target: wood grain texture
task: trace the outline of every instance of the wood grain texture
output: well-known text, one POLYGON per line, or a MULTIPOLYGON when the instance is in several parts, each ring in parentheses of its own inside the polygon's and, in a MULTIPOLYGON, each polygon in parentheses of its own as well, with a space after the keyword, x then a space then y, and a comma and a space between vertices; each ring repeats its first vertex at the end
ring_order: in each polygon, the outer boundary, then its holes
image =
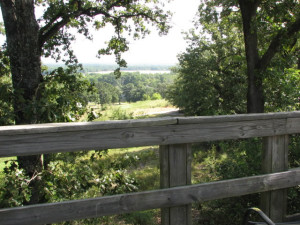
MULTIPOLYGON (((263 161, 262 163, 263 167, 263 173, 271 173, 285 171, 288 169, 288 139, 289 141, 288 135, 282 135, 280 136, 276 136, 268 137, 264 138, 264 142, 263 161)), ((275 222, 282 222, 286 216, 287 198, 287 191, 282 189, 283 190, 279 190, 262 193, 261 198, 261 207, 264 212, 275 222)))
POLYGON ((114 129, 135 128, 140 127, 161 126, 175 124, 177 124, 177 119, 173 117, 165 117, 163 118, 147 119, 125 120, 106 121, 92 122, 85 122, 63 123, 52 123, 40 124, 5 126, 0 126, 0 135, 14 135, 27 134, 50 133, 64 132, 75 131, 86 131, 99 130, 114 129))
POLYGON ((300 111, 295 111, 293 112, 267 113, 261 114, 243 114, 231 115, 211 116, 189 117, 174 117, 154 118, 148 119, 126 120, 115 121, 85 122, 63 123, 54 123, 40 124, 5 126, 0 126, 0 135, 30 134, 39 133, 50 133, 73 131, 80 131, 106 129, 115 129, 141 127, 158 126, 162 126, 176 124, 194 124, 203 123, 236 122, 259 120, 286 119, 290 121, 290 125, 295 125, 299 127, 300 113, 300 111), (297 122, 293 123, 293 120, 297 122))
MULTIPOLYGON (((179 144, 177 145, 170 145, 160 146, 160 182, 161 188, 167 188, 179 186, 190 185, 191 183, 191 146, 188 144, 179 144)), ((161 225, 191 225, 191 209, 190 205, 183 205, 169 208, 165 208, 161 210, 161 225)))
MULTIPOLYGON (((160 145, 159 147, 159 151, 160 169, 160 188, 162 189, 169 188, 170 186, 170 179, 168 175, 169 173, 170 175, 169 158, 169 145, 160 145)), ((162 225, 166 224, 170 224, 170 218, 169 216, 170 212, 170 208, 162 208, 161 211, 161 223, 162 225)))
POLYGON ((193 118, 175 118, 143 120, 133 121, 119 121, 95 123, 78 123, 73 126, 72 123, 68 124, 49 124, 43 125, 13 126, 0 127, 0 157, 42 154, 46 153, 65 152, 84 150, 123 148, 140 146, 159 145, 179 144, 221 140, 282 135, 296 133, 300 133, 300 126, 297 118, 291 116, 300 116, 300 113, 294 113, 284 113, 259 115, 218 116, 205 118, 201 117, 193 118))
POLYGON ((164 207, 172 207, 190 204, 194 202, 201 202, 244 195, 296 186, 300 184, 300 169, 295 169, 285 172, 279 173, 256 176, 237 179, 193 185, 143 192, 88 199, 63 202, 5 209, 0 209, 0 217, 1 225, 24 225, 45 224, 84 218, 88 218, 125 213, 164 207))
POLYGON ((294 111, 292 112, 288 112, 272 113, 244 114, 227 115, 213 116, 203 116, 189 117, 179 118, 179 124, 191 124, 202 123, 223 122, 236 122, 258 120, 282 119, 293 118, 300 118, 300 111, 294 111))
POLYGON ((287 130, 291 133, 299 133, 300 125, 300 118, 287 118, 287 130))

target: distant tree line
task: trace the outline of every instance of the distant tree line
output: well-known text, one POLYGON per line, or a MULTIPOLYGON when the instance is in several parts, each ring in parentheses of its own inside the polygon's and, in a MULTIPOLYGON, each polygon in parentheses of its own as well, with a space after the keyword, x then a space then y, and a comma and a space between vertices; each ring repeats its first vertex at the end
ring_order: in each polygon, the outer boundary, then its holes
MULTIPOLYGON (((85 72, 89 72, 108 71, 112 71, 118 68, 118 66, 117 65, 109 64, 100 64, 102 65, 96 64, 84 64, 83 67, 83 71, 85 72)), ((172 66, 168 65, 153 65, 149 64, 149 65, 144 64, 141 64, 137 65, 128 65, 127 67, 123 68, 120 69, 124 71, 131 70, 170 70, 168 69, 172 66)))
MULTIPOLYGON (((119 65, 115 64, 83 64, 82 67, 81 72, 86 73, 92 72, 107 71, 113 71, 117 69, 119 65)), ((127 67, 121 68, 122 71, 135 70, 149 70, 164 71, 169 70, 169 68, 173 65, 161 65, 143 64, 139 64, 137 65, 128 65, 127 67)), ((59 67, 67 67, 63 64, 47 64, 47 68, 51 71, 58 68, 59 67)))
POLYGON ((176 75, 174 73, 164 74, 141 74, 138 72, 124 72, 120 78, 116 79, 114 73, 106 74, 100 74, 94 73, 87 75, 88 79, 95 84, 98 91, 97 95, 90 96, 90 100, 102 104, 107 104, 114 103, 122 101, 133 102, 144 100, 154 100, 164 98, 166 97, 166 92, 169 85, 172 84, 174 79, 176 75))

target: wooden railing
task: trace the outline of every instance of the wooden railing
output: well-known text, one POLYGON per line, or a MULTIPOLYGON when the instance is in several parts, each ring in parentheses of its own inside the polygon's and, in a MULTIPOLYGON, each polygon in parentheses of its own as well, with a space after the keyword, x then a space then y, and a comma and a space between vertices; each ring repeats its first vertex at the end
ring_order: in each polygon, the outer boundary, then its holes
POLYGON ((288 112, 290 113, 251 114, 227 116, 168 118, 122 121, 79 123, 69 123, 11 126, 0 127, 0 157, 19 156, 49 153, 77 151, 81 150, 104 149, 156 145, 160 145, 160 151, 161 189, 157 190, 79 200, 43 204, 3 209, 0 210, 0 224, 6 225, 29 224, 47 224, 57 222, 110 215, 158 208, 162 208, 162 224, 181 225, 191 224, 190 213, 190 204, 193 203, 263 192, 262 197, 263 207, 272 218, 279 221, 286 219, 284 209, 285 193, 283 189, 300 185, 300 168, 287 170, 287 155, 288 135, 300 133, 300 112, 288 112), (253 137, 264 137, 264 172, 269 174, 229 180, 191 185, 191 156, 190 143, 234 139, 244 139, 253 137))

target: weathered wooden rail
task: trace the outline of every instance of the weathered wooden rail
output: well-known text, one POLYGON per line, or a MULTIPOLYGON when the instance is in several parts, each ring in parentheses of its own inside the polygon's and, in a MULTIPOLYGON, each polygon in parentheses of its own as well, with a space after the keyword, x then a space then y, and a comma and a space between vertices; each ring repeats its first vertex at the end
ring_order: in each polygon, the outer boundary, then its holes
POLYGON ((0 157, 16 156, 85 150, 160 145, 161 185, 163 189, 82 200, 77 200, 4 209, 0 209, 0 224, 6 225, 29 224, 46 224, 70 220, 96 217, 157 208, 162 208, 162 225, 184 225, 191 224, 190 213, 190 204, 194 202, 200 202, 262 192, 262 201, 264 209, 273 219, 278 221, 286 219, 284 205, 286 198, 284 189, 295 186, 300 185, 300 168, 287 170, 288 135, 300 133, 300 112, 290 112, 288 113, 252 114, 225 116, 170 118, 84 123, 71 123, 10 126, 0 127, 0 157), (264 155, 264 175, 200 184, 190 185, 191 177, 191 156, 190 143, 231 139, 244 139, 253 137, 264 137, 265 146, 264 155))

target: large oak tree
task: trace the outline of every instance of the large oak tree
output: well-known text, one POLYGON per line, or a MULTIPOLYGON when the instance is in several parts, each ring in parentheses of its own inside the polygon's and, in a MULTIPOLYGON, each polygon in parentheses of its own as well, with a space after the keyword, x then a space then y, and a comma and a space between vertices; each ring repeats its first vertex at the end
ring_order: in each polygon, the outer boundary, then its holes
MULTIPOLYGON (((209 0, 202 0, 199 9, 199 19, 196 24, 201 31, 199 36, 197 31, 190 32, 188 39, 191 43, 186 52, 179 57, 180 65, 179 69, 180 77, 178 88, 189 89, 189 92, 202 92, 196 98, 186 96, 190 95, 185 92, 179 95, 177 90, 171 89, 171 99, 180 103, 186 109, 193 114, 222 113, 241 113, 243 101, 234 101, 245 96, 248 113, 261 113, 265 111, 266 100, 266 92, 281 84, 273 82, 286 79, 284 70, 298 63, 299 68, 300 30, 300 4, 294 0, 282 0, 278 1, 266 0, 209 0), (242 93, 244 88, 242 80, 246 77, 247 89, 245 95, 242 93), (192 76, 195 76, 194 81, 190 82, 192 76), (199 79, 198 88, 191 88, 197 85, 199 79), (239 34, 243 36, 242 41, 239 34)), ((267 93, 270 97, 274 93, 267 93)))
POLYGON ((273 1, 251 0, 239 0, 238 2, 242 17, 244 38, 247 63, 248 87, 247 106, 249 113, 264 112, 263 79, 263 74, 270 65, 275 55, 285 50, 290 52, 300 38, 299 34, 300 28, 300 5, 298 1, 290 0, 273 1))

